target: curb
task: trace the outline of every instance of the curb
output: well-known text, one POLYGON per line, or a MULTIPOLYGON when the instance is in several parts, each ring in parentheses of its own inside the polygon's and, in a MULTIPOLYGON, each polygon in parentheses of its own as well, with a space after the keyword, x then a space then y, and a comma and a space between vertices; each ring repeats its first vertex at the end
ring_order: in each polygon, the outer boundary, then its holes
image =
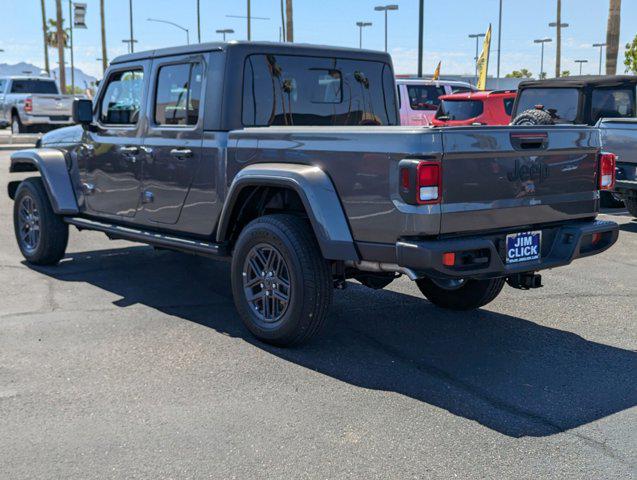
POLYGON ((0 151, 12 151, 26 149, 34 148, 36 144, 0 144, 0 151))

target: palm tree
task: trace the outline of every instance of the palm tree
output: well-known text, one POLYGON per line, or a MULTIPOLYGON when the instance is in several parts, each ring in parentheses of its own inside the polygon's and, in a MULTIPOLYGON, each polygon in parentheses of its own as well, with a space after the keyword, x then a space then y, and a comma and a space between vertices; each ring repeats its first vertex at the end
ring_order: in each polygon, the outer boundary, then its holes
POLYGON ((619 44, 620 26, 621 0, 610 0, 609 7, 609 12, 607 25, 606 50, 606 75, 615 75, 616 73, 619 44))
POLYGON ((293 9, 292 0, 286 0, 286 11, 287 29, 286 27, 287 41, 289 42, 293 42, 293 9))
POLYGON ((103 72, 105 72, 108 66, 108 62, 106 45, 105 22, 104 4, 104 0, 100 0, 100 10, 101 32, 102 59, 103 72))
POLYGON ((44 58, 45 66, 45 71, 50 75, 50 69, 48 52, 47 35, 46 10, 45 12, 45 1, 41 0, 42 27, 43 35, 44 58))
POLYGON ((64 51, 66 42, 65 41, 65 34, 63 26, 62 7, 61 0, 56 0, 56 16, 57 38, 57 43, 59 62, 59 86, 60 90, 63 94, 66 93, 66 81, 65 68, 64 51))

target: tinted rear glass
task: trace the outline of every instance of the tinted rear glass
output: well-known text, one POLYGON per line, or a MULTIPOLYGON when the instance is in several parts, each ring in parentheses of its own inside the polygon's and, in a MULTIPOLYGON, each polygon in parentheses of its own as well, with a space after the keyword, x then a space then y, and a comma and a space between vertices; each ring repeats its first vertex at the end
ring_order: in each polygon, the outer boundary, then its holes
POLYGON ((620 118, 635 117, 635 87, 624 87, 622 88, 597 88, 593 90, 591 99, 592 113, 592 122, 594 123, 601 118, 620 118))
POLYGON ((388 65, 381 62, 351 60, 347 59, 258 54, 247 56, 244 67, 242 122, 246 126, 290 125, 398 125, 393 75, 388 65))
POLYGON ((483 113, 483 102, 476 100, 444 100, 435 118, 446 117, 441 119, 445 120, 465 120, 477 117, 483 113))
POLYGON ((162 125, 196 125, 198 120, 202 79, 202 68, 200 63, 192 64, 185 64, 167 65, 159 69, 155 105, 155 123, 162 125))
POLYGON ((514 104, 515 98, 504 98, 503 101, 504 109, 506 114, 510 116, 512 115, 513 106, 514 104))
POLYGON ((517 114, 520 114, 526 110, 533 109, 537 105, 541 105, 555 115, 557 122, 570 123, 575 121, 578 112, 579 96, 579 91, 574 88, 529 88, 521 91, 517 108, 517 114))
POLYGON ((439 96, 444 95, 445 93, 444 87, 432 85, 408 85, 407 88, 411 109, 416 110, 436 110, 440 104, 439 96))
POLYGON ((54 81, 48 80, 13 80, 11 87, 11 93, 22 93, 45 94, 58 94, 58 90, 54 81))

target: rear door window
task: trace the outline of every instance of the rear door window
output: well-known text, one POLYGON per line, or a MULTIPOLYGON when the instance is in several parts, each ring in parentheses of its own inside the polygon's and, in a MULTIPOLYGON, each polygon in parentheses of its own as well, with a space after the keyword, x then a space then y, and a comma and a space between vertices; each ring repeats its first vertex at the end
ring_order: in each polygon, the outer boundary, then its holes
POLYGON ((244 65, 242 119, 243 126, 294 125, 397 125, 397 118, 395 85, 391 70, 387 64, 380 62, 318 57, 305 57, 289 55, 255 54, 247 57, 244 65))
POLYGON ((199 117, 200 102, 202 81, 202 67, 200 63, 186 63, 163 66, 158 70, 157 83, 154 112, 154 119, 156 124, 173 126, 186 125, 196 125, 199 117))
POLYGON ((137 123, 142 104, 143 88, 143 70, 139 69, 133 69, 115 72, 110 76, 100 103, 100 122, 104 124, 123 125, 133 125, 137 123))
POLYGON ((541 105, 551 113, 552 113, 558 122, 567 123, 573 123, 577 117, 580 94, 577 88, 528 88, 522 90, 519 94, 519 99, 517 109, 517 114, 520 114, 526 110, 533 109, 536 105, 541 105))
POLYGON ((21 93, 44 94, 58 94, 58 88, 54 81, 50 80, 27 79, 23 80, 16 79, 12 81, 11 88, 11 93, 21 93))
POLYGON ((444 100, 435 117, 444 120, 466 120, 477 117, 483 113, 483 102, 478 100, 444 100))
POLYGON ((439 96, 446 94, 443 86, 429 85, 408 85, 407 88, 410 105, 413 110, 436 110, 440 104, 439 96))
POLYGON ((503 100, 503 104, 505 112, 508 116, 511 116, 515 99, 514 97, 512 98, 504 98, 503 100))
POLYGON ((601 118, 620 118, 635 117, 635 87, 615 88, 597 88, 592 91, 591 103, 592 113, 592 122, 594 123, 601 118))

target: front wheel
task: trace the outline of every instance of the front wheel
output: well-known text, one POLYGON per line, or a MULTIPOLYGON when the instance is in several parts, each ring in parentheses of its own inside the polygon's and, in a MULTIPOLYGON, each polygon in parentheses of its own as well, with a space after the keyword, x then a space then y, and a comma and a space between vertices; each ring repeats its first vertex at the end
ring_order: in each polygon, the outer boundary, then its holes
POLYGON ((25 259, 30 263, 38 265, 50 265, 55 264, 64 256, 68 241, 68 225, 63 221, 62 217, 54 213, 41 178, 37 177, 30 177, 21 182, 15 194, 14 207, 14 227, 16 239, 21 252, 25 259))
POLYGON ((489 303, 495 299, 501 291, 505 282, 505 278, 499 278, 483 280, 464 279, 462 280, 434 281, 428 278, 423 278, 416 281, 420 290, 427 299, 434 304, 440 307, 455 310, 470 310, 479 308, 489 303))
POLYGON ((325 322, 332 298, 333 282, 328 262, 322 257, 319 246, 307 220, 291 215, 277 214, 258 218, 249 223, 241 232, 233 253, 231 272, 234 302, 243 322, 253 335, 264 342, 280 346, 289 346, 306 342, 318 333, 325 322))

